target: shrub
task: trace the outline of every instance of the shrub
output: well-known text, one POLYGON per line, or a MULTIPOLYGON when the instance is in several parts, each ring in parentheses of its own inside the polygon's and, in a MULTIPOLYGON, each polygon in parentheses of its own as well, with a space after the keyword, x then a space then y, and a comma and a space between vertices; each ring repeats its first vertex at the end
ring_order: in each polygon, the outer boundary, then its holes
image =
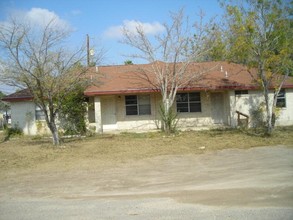
POLYGON ((163 123, 162 124, 162 129, 165 133, 169 134, 171 133, 175 133, 177 128, 178 121, 179 121, 177 117, 177 113, 176 113, 170 109, 169 110, 167 113, 162 105, 160 107, 160 113, 161 119, 163 123))
POLYGON ((264 128, 265 127, 265 123, 264 108, 262 104, 260 105, 259 106, 255 108, 250 111, 251 117, 251 124, 252 122, 251 126, 256 129, 260 128, 264 128))
POLYGON ((74 91, 67 95, 62 101, 62 103, 61 108, 59 113, 59 117, 61 124, 61 128, 64 132, 65 135, 82 135, 86 133, 86 126, 85 117, 87 110, 87 106, 85 98, 83 94, 84 89, 81 87, 77 87, 74 91))
POLYGON ((22 131, 19 127, 15 126, 17 127, 7 128, 5 130, 5 138, 4 140, 6 141, 10 139, 12 137, 20 136, 24 134, 23 133, 22 131))

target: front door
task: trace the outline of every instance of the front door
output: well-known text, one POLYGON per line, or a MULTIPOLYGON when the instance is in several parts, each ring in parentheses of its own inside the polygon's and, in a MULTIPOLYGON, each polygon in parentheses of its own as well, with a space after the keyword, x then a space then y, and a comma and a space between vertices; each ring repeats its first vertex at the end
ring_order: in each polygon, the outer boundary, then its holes
POLYGON ((101 100, 101 108, 102 118, 103 130, 105 131, 109 130, 113 130, 117 129, 116 112, 116 108, 115 97, 113 96, 109 97, 103 97, 101 100))
POLYGON ((221 93, 212 93, 211 96, 211 100, 212 114, 212 118, 215 124, 223 124, 224 120, 224 107, 223 94, 221 93))

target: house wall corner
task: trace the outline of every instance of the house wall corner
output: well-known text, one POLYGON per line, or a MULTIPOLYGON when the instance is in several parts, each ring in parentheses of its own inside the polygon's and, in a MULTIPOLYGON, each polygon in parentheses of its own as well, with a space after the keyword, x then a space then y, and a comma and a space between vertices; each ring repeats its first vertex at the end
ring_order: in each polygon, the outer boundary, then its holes
POLYGON ((101 106, 101 98, 96 96, 94 99, 94 105, 95 117, 96 133, 102 133, 103 131, 102 121, 101 106))

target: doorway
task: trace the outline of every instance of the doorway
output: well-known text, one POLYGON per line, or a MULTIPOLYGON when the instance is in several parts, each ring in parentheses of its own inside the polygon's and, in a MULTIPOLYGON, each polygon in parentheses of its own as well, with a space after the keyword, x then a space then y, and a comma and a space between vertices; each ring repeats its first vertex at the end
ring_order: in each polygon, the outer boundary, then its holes
POLYGON ((103 97, 101 101, 101 108, 102 118, 103 130, 113 130, 117 129, 116 110, 115 96, 111 96, 109 97, 103 97))
POLYGON ((212 118, 214 122, 214 124, 223 124, 224 122, 224 103, 223 94, 219 92, 220 93, 212 93, 211 96, 211 102, 212 114, 212 118))

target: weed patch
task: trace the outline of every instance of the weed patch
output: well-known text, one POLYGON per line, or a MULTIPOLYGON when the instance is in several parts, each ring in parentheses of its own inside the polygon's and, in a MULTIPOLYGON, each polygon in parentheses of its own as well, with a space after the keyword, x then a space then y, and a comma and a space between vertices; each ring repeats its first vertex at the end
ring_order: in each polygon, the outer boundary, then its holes
MULTIPOLYGON (((272 137, 251 136, 239 130, 232 129, 203 131, 191 131, 181 132, 168 136, 160 132, 138 133, 106 134, 93 136, 85 138, 65 139, 61 148, 52 147, 52 142, 51 138, 38 136, 37 138, 23 136, 17 139, 11 139, 0 144, 0 174, 6 170, 16 169, 20 170, 25 169, 55 170, 70 169, 77 169, 81 166, 85 166, 89 169, 107 164, 115 165, 127 161, 142 159, 164 155, 201 154, 208 151, 213 151, 231 148, 239 148, 243 149, 260 146, 287 145, 293 147, 293 127, 284 127, 276 129, 272 137)), ((5 138, 3 131, 0 135, 1 139, 5 138)))

